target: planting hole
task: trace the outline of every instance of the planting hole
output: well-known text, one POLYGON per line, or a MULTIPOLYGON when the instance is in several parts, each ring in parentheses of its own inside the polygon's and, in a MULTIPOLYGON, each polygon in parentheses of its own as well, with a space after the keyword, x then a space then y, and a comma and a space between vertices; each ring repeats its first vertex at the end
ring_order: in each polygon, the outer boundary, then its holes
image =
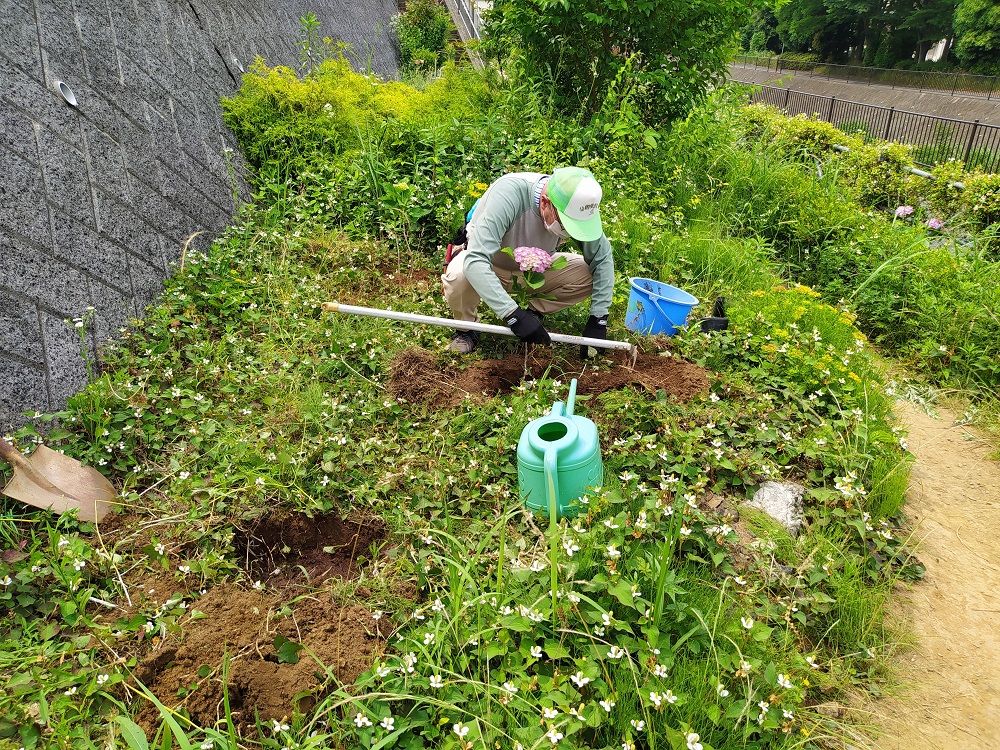
POLYGON ((331 578, 353 579, 357 577, 361 566, 370 561, 384 534, 383 524, 379 521, 368 522, 342 519, 333 515, 309 517, 299 514, 292 515, 273 513, 262 518, 257 523, 236 536, 234 545, 243 566, 252 580, 264 582, 267 586, 318 585, 331 578))

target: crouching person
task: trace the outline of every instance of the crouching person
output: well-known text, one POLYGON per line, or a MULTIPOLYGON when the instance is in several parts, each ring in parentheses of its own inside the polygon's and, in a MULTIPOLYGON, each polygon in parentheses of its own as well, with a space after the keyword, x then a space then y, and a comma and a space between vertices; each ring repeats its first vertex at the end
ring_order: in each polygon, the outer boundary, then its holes
MULTIPOLYGON (((550 338, 543 324, 543 316, 590 298, 590 315, 581 335, 606 340, 607 319, 614 285, 614 265, 610 244, 604 233, 599 210, 603 190, 589 171, 575 166, 555 170, 551 175, 532 173, 510 173, 494 181, 478 201, 466 226, 466 246, 451 258, 442 277, 444 294, 456 321, 479 321, 477 309, 481 299, 525 343, 550 344, 550 338), (565 265, 545 271, 544 284, 526 309, 520 307, 510 295, 515 277, 521 273, 521 267, 503 248, 535 247, 567 260, 565 265), (556 253, 557 246, 570 237, 579 241, 583 253, 556 253)), ((450 350, 467 354, 477 348, 478 332, 458 330, 451 340, 450 350)), ((581 356, 587 357, 587 347, 581 347, 581 356)))

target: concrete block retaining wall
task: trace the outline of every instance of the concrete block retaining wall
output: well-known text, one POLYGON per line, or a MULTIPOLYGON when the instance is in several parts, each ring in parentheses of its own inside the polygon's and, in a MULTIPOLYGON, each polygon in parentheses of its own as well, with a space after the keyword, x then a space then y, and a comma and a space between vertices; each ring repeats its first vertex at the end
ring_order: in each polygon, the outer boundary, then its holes
POLYGON ((320 34, 351 43, 363 59, 371 57, 372 72, 389 78, 397 75, 398 61, 389 21, 398 11, 396 0, 343 1, 312 0, 0 0, 0 435, 23 421, 22 412, 56 410, 88 381, 77 330, 67 321, 94 309, 89 338, 93 346, 106 340, 155 299, 189 236, 204 231, 191 245, 203 249, 232 219, 234 180, 224 150, 236 146, 221 120, 220 98, 236 90, 242 72, 259 55, 269 64, 298 65, 299 18, 311 11, 321 20, 320 34))

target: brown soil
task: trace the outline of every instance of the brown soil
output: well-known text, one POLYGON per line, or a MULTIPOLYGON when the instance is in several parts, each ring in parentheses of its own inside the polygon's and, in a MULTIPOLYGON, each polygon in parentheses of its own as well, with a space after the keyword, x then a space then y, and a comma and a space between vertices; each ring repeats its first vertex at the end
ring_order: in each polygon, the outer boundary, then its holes
POLYGON ((995 637, 1000 623, 1000 548, 996 542, 1000 521, 1000 463, 987 457, 991 449, 989 441, 968 428, 955 423, 954 416, 942 409, 940 421, 905 403, 900 411, 909 432, 909 448, 915 456, 905 508, 914 526, 915 549, 926 568, 925 579, 909 587, 903 598, 903 614, 916 638, 916 646, 901 658, 903 687, 898 695, 874 705, 871 710, 880 729, 880 750, 936 750, 943 749, 984 750, 997 747, 1000 722, 1000 641, 995 637))
POLYGON ((303 515, 287 515, 275 514, 265 518, 235 540, 235 547, 243 562, 243 566, 253 580, 265 582, 268 586, 319 585, 333 577, 349 579, 356 575, 359 567, 371 556, 371 546, 383 537, 383 525, 381 521, 344 521, 335 516, 308 517, 303 515))
MULTIPOLYGON (((185 710, 196 723, 208 727, 225 716, 223 685, 224 658, 228 658, 229 702, 235 724, 242 729, 253 728, 256 716, 265 721, 291 716, 295 710, 308 711, 331 685, 353 682, 382 651, 391 626, 386 618, 376 620, 364 605, 343 606, 329 589, 316 588, 332 578, 347 580, 356 578, 364 558, 378 553, 375 549, 384 532, 381 524, 345 521, 335 517, 272 516, 265 518, 235 541, 249 575, 265 584, 262 592, 233 584, 220 584, 193 602, 188 610, 202 613, 205 617, 184 622, 182 633, 168 636, 140 661, 134 676, 170 708, 185 710), (279 660, 275 640, 280 635, 302 646, 295 664, 279 660)), ((139 723, 150 731, 161 724, 156 706, 146 702, 138 714, 139 723)))
MULTIPOLYGON (((467 399, 482 399, 509 392, 524 381, 540 378, 554 364, 552 351, 537 348, 526 357, 519 353, 508 354, 501 359, 474 360, 469 366, 460 369, 448 364, 439 364, 434 354, 422 349, 411 349, 400 353, 392 363, 389 387, 392 395, 414 403, 425 403, 436 408, 457 406, 467 399)), ((599 366, 587 365, 581 361, 578 369, 567 370, 564 362, 560 362, 559 377, 578 379, 578 395, 594 395, 636 384, 653 392, 661 390, 681 401, 688 401, 709 389, 708 371, 693 364, 672 356, 640 354, 634 359, 627 353, 616 352, 603 358, 599 366)))

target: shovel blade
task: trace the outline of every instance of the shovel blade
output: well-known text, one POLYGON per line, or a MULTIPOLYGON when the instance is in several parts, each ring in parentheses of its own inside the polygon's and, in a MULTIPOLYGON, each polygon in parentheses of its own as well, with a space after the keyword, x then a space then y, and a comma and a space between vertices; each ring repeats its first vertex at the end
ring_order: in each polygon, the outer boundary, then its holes
POLYGON ((93 467, 84 466, 73 459, 40 444, 27 460, 27 471, 17 467, 11 480, 3 490, 3 494, 32 506, 60 513, 73 508, 79 509, 78 516, 83 521, 100 521, 110 510, 117 496, 117 492, 111 483, 93 467))

